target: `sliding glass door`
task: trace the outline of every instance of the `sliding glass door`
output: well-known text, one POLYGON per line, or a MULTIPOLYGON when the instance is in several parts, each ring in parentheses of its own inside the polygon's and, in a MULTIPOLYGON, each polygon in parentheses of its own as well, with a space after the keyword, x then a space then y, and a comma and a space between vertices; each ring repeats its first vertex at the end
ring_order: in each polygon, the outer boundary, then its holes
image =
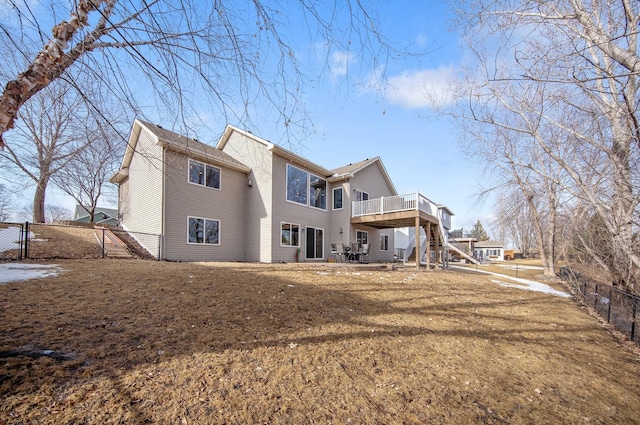
POLYGON ((306 259, 323 259, 323 229, 321 229, 310 227, 306 227, 306 259))

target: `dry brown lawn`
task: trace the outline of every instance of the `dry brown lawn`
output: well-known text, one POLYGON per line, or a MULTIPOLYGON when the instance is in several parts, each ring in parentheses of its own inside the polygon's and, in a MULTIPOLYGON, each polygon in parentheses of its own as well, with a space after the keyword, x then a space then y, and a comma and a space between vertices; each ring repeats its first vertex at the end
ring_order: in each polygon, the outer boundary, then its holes
POLYGON ((618 339, 574 300, 492 284, 487 276, 461 271, 417 272, 412 269, 382 272, 344 270, 326 265, 191 264, 126 260, 70 260, 57 262, 65 272, 56 277, 0 285, 0 424, 135 424, 139 423, 188 424, 640 424, 640 361, 636 353, 618 339))

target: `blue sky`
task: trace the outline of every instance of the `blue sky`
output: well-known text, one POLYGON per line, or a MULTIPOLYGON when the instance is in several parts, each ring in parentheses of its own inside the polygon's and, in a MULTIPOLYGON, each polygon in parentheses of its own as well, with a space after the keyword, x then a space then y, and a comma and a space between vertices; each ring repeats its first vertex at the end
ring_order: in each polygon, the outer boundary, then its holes
MULTIPOLYGON (((470 229, 478 218, 489 233, 491 205, 477 203, 475 195, 479 190, 480 169, 465 157, 460 149, 455 125, 446 117, 436 115, 427 92, 438 93, 447 91, 447 79, 460 66, 464 56, 458 36, 450 31, 452 13, 442 2, 426 1, 396 1, 385 9, 383 31, 393 41, 423 49, 428 53, 419 57, 407 57, 389 62, 387 73, 387 85, 378 91, 368 88, 367 76, 349 86, 333 84, 331 78, 306 91, 307 105, 317 133, 292 148, 305 157, 330 169, 367 158, 380 156, 399 193, 419 192, 436 202, 446 205, 454 212, 453 227, 470 229)), ((273 140, 272 134, 262 133, 262 137, 273 140)))
MULTIPOLYGON (((291 144, 284 143, 280 129, 266 124, 252 130, 262 137, 280 144, 329 169, 380 155, 399 194, 419 192, 436 202, 447 206, 454 212, 453 227, 470 229, 477 219, 481 220, 488 232, 492 205, 476 203, 481 175, 479 168, 465 157, 460 149, 456 128, 446 117, 438 116, 432 108, 430 93, 446 93, 448 76, 461 66, 464 53, 457 35, 450 31, 452 13, 442 1, 395 0, 391 2, 381 1, 380 30, 391 42, 399 46, 411 46, 412 50, 426 52, 422 54, 389 58, 384 79, 373 69, 367 69, 368 58, 339 51, 325 52, 320 62, 315 62, 316 48, 308 38, 289 36, 295 43, 297 59, 309 70, 329 65, 323 73, 304 89, 303 99, 315 131, 291 144)), ((73 203, 52 188, 49 192, 47 202, 73 209, 73 203)), ((213 117, 211 128, 221 133, 226 123, 217 124, 213 117)), ((198 135, 199 140, 215 144, 218 136, 203 137, 198 135)), ((276 120, 261 119, 253 122, 270 123, 276 120)), ((300 30, 295 23, 291 25, 291 32, 300 30)), ((258 115, 269 116, 269 111, 258 111, 258 115)), ((230 123, 244 128, 239 121, 230 123)), ((201 115, 206 116, 209 111, 203 110, 201 115)))

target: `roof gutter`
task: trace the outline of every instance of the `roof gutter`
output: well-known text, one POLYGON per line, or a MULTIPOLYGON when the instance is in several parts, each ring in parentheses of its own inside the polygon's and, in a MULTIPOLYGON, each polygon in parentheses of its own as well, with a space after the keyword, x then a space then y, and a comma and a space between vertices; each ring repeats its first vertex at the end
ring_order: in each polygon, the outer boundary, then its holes
POLYGON ((291 163, 299 165, 310 171, 320 175, 320 177, 327 178, 332 177, 332 172, 308 160, 285 149, 281 148, 275 144, 269 143, 268 147, 267 147, 269 151, 281 157, 290 161, 291 163))

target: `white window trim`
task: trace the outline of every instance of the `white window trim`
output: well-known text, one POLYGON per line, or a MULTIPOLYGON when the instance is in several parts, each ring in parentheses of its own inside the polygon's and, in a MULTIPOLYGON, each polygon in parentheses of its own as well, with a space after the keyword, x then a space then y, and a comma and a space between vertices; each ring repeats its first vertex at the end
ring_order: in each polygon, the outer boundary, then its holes
POLYGON ((308 175, 308 185, 307 183, 308 189, 307 188, 308 194, 308 206, 313 209, 323 211, 327 211, 328 209, 327 189, 329 188, 329 184, 327 180, 315 174, 313 174, 314 176, 323 181, 324 181, 325 185, 325 208, 321 208, 311 205, 311 177, 312 173, 309 172, 308 175))
POLYGON ((382 252, 388 252, 389 250, 389 235, 385 234, 380 234, 380 239, 379 250, 382 252), (382 245, 382 240, 385 239, 386 239, 386 243, 387 249, 380 249, 380 245, 382 245))
MULTIPOLYGON (((293 164, 287 163, 285 170, 285 201, 291 204, 306 207, 325 212, 329 210, 328 205, 328 200, 326 199, 325 200, 325 208, 321 208, 311 205, 311 176, 312 174, 325 182, 325 197, 327 197, 327 190, 329 187, 328 181, 324 178, 304 169, 293 164), (306 187, 307 189, 306 204, 301 203, 294 201, 288 199, 288 167, 293 167, 306 173, 307 175, 306 187)), ((343 204, 344 206, 344 199, 343 204)))
POLYGON ((222 225, 221 220, 194 216, 187 216, 187 225, 186 240, 188 245, 199 246, 220 246, 222 238, 221 233, 222 225), (205 229, 206 227, 206 221, 218 221, 218 243, 215 244, 211 243, 201 242, 203 243, 191 242, 189 240, 189 223, 191 218, 196 219, 201 219, 205 221, 205 229))
MULTIPOLYGON (((369 200, 370 196, 371 195, 367 192, 363 190, 357 188, 355 189, 356 195, 357 195, 358 192, 360 192, 362 198, 362 195, 365 194, 367 195, 367 200, 369 200)), ((357 202, 364 201, 361 199, 360 201, 357 200, 357 199, 354 201, 357 202)), ((354 196, 356 199, 358 197, 355 195, 354 196)))
POLYGON ((285 201, 294 205, 301 206, 307 206, 308 208, 309 202, 309 172, 303 169, 292 164, 287 163, 285 169, 285 201), (293 201, 288 199, 288 167, 293 167, 305 172, 307 175, 306 187, 307 187, 306 203, 304 204, 299 202, 293 201))
POLYGON ((360 232, 366 234, 367 244, 369 244, 369 248, 371 247, 369 239, 369 233, 368 231, 360 230, 356 230, 356 243, 358 239, 357 236, 359 231, 360 232))
MULTIPOLYGON (((311 225, 307 225, 304 229, 304 231, 301 227, 301 234, 303 231, 305 239, 304 252, 300 255, 304 255, 304 259, 308 261, 322 261, 326 259, 325 239, 326 233, 324 228, 318 227, 311 225), (322 245, 322 257, 316 258, 318 257, 307 258, 306 246, 307 239, 306 241, 306 236, 307 228, 312 228, 315 230, 320 230, 322 233, 323 242, 322 245)), ((329 250, 330 252, 330 247, 329 250)))
POLYGON ((222 168, 189 158, 188 160, 187 173, 187 180, 188 184, 194 185, 199 187, 203 187, 209 189, 217 190, 221 190, 222 186, 222 168), (204 165, 206 171, 206 167, 210 167, 218 169, 220 177, 220 187, 218 188, 207 186, 205 182, 205 184, 200 184, 192 182, 191 183, 189 169, 190 171, 191 162, 193 162, 204 165))
POLYGON ((344 191, 343 187, 332 188, 332 210, 334 210, 335 211, 344 209, 345 200, 344 197, 344 191), (336 191, 339 190, 342 192, 342 206, 339 208, 335 208, 335 191, 336 191))
POLYGON ((279 236, 280 246, 286 248, 299 248, 300 246, 302 230, 302 226, 299 224, 285 221, 281 221, 280 223, 279 236), (284 245, 282 242, 282 225, 284 224, 288 224, 291 226, 298 226, 298 238, 297 245, 289 244, 291 245, 284 245))

